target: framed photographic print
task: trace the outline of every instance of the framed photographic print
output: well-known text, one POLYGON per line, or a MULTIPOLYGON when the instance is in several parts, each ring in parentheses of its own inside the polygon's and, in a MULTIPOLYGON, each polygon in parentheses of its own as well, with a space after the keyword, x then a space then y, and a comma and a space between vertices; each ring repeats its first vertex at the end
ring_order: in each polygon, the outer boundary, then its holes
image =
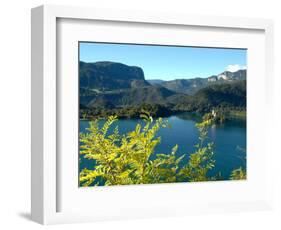
POLYGON ((165 183, 229 180, 246 180, 246 61, 247 49, 152 45, 85 42, 79 42, 79 119, 80 133, 79 186, 93 186, 165 183))
POLYGON ((105 10, 57 6, 41 6, 32 10, 32 219, 43 224, 159 216, 183 215, 193 213, 266 209, 271 207, 271 156, 269 135, 271 127, 273 68, 272 64, 273 50, 272 32, 273 26, 271 20, 222 17, 205 17, 105 10))

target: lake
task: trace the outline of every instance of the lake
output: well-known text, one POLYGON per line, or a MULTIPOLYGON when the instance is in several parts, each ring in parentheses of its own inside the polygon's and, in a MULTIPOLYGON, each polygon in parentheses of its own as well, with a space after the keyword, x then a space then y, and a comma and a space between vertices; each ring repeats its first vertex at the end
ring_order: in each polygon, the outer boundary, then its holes
MULTIPOLYGON (((209 135, 208 141, 214 142, 214 157, 216 161, 214 169, 210 173, 210 175, 214 175, 220 172, 223 179, 228 179, 232 170, 241 167, 246 167, 246 155, 245 151, 246 147, 246 120, 240 119, 233 119, 222 124, 216 124, 209 128, 208 137, 209 135)), ((198 117, 191 114, 186 113, 177 115, 166 118, 171 126, 171 128, 161 128, 158 133, 161 137, 161 144, 156 147, 156 153, 170 153, 174 145, 178 143, 178 148, 177 155, 194 153, 195 149, 194 145, 198 143, 198 131, 195 125, 198 117)), ((125 133, 134 130, 136 124, 141 121, 138 119, 123 119, 115 123, 119 128, 120 133, 125 133)), ((91 169, 94 165, 94 161, 85 159, 81 156, 80 161, 80 169, 87 168, 91 169)), ((89 121, 80 120, 80 132, 87 132, 87 128, 89 127, 89 121)))

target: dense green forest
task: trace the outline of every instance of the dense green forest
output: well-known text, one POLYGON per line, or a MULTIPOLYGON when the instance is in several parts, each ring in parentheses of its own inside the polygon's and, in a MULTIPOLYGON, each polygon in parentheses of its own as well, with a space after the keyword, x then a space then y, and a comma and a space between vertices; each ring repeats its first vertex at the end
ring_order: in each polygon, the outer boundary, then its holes
MULTIPOLYGON (((157 99, 154 103, 152 101, 145 103, 134 103, 137 96, 131 95, 127 98, 133 102, 128 105, 118 106, 104 100, 95 101, 95 106, 90 108, 82 105, 80 108, 80 118, 88 119, 92 119, 100 117, 106 117, 110 115, 116 115, 120 118, 138 118, 142 110, 150 111, 151 115, 154 117, 165 117, 182 112, 191 112, 206 113, 210 112, 214 109, 219 112, 224 113, 227 118, 227 116, 236 112, 241 114, 245 114, 246 108, 246 81, 240 81, 235 83, 227 84, 214 85, 203 88, 193 95, 174 95, 165 101, 164 99, 157 103, 157 99)), ((148 90, 144 95, 150 94, 148 90)))

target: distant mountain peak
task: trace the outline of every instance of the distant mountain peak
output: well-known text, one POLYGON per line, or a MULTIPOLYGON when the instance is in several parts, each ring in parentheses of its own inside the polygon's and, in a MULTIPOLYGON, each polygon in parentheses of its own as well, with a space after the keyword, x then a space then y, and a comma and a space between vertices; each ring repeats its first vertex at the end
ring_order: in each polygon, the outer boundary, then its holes
MULTIPOLYGON (((209 77, 205 78, 198 78, 200 77, 185 79, 178 79, 167 81, 157 82, 157 84, 162 86, 168 89, 178 93, 193 94, 195 93, 202 88, 203 88, 209 85, 215 84, 219 84, 238 81, 245 80, 246 80, 246 76, 247 70, 245 69, 241 69, 235 72, 225 71, 224 71, 217 75, 213 75, 209 77)), ((150 83, 154 85, 156 84, 153 80, 149 80, 150 83)))

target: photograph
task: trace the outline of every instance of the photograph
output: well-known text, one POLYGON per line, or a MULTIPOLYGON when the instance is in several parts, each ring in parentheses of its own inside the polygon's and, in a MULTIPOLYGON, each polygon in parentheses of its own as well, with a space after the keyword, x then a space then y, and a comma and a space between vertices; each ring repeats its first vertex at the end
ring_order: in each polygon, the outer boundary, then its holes
POLYGON ((242 180, 247 180, 247 124, 247 49, 231 47, 199 47, 195 46, 115 43, 88 41, 79 41, 78 46, 79 118, 79 137, 78 141, 79 145, 79 176, 78 187, 172 183, 207 182, 242 180))

